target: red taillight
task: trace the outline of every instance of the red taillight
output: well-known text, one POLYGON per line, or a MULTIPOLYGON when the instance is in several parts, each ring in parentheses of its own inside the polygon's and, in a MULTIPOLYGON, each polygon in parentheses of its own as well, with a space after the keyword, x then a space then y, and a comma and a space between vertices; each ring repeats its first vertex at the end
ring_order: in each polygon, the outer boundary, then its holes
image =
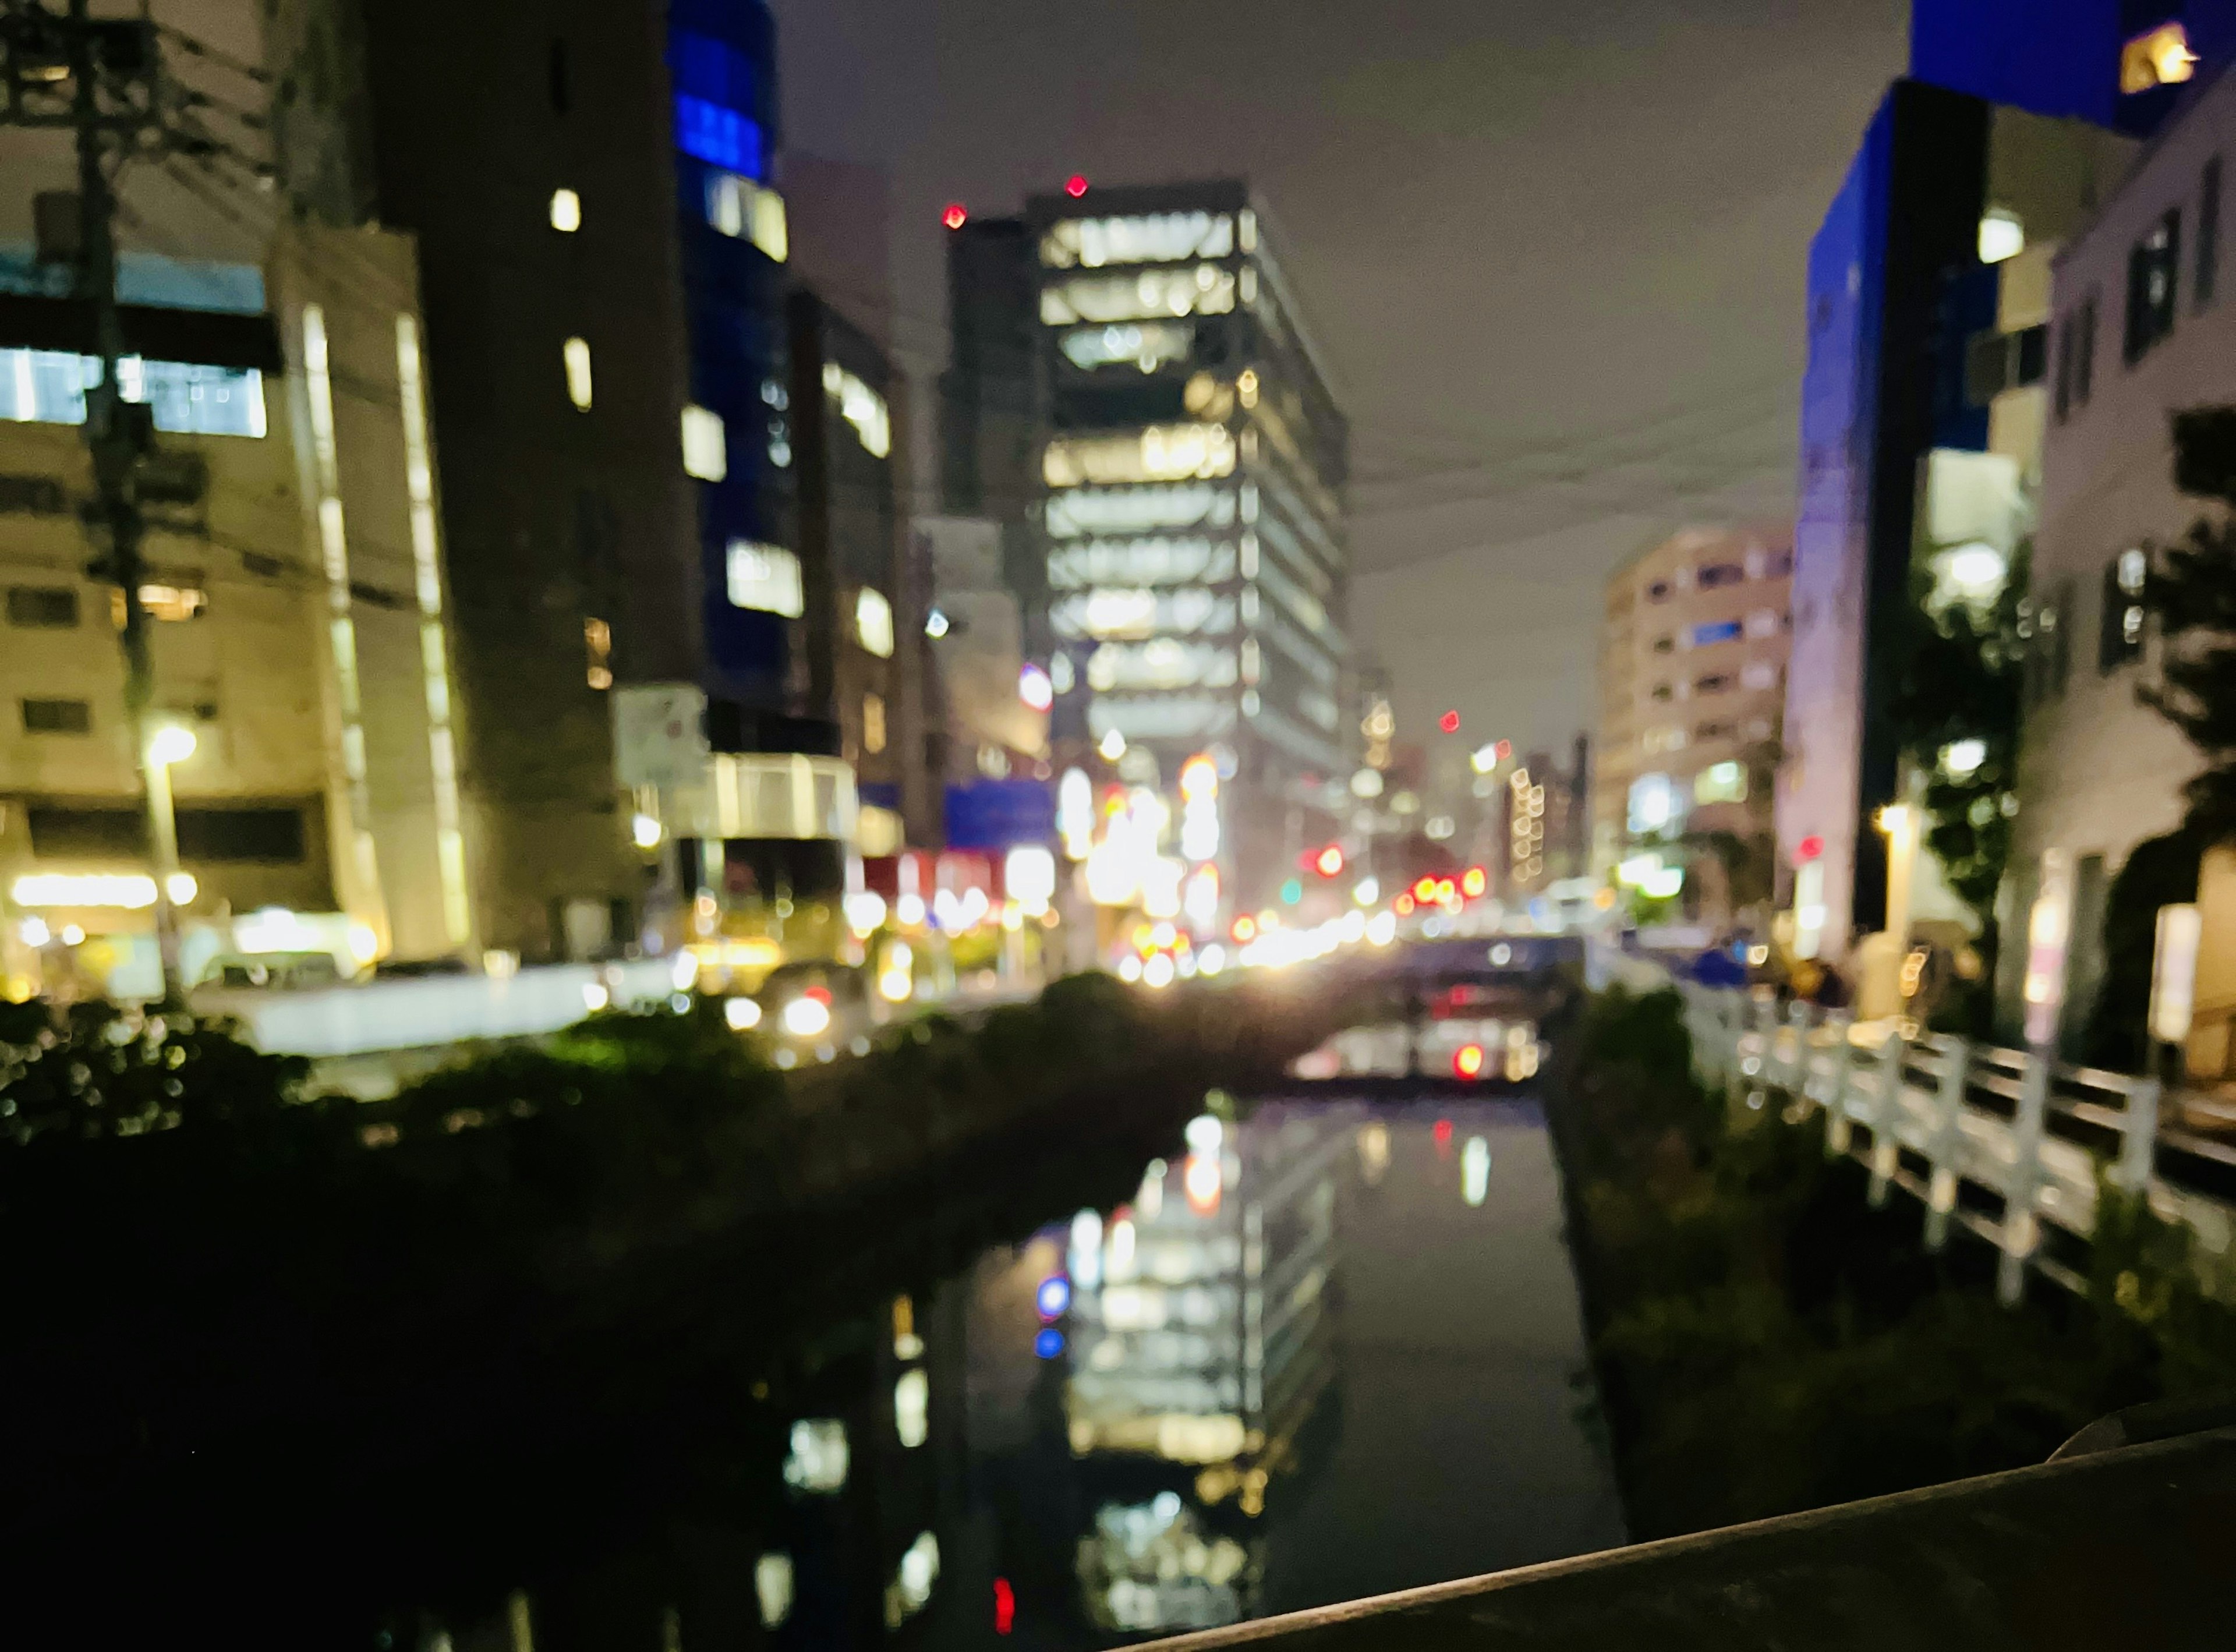
MULTIPOLYGON (((1485 1063, 1485 1052, 1479 1043, 1468 1043, 1461 1047, 1453 1056, 1453 1067, 1456 1076, 1464 1080, 1474 1080, 1481 1075, 1485 1063)), ((1449 1126, 1440 1122, 1439 1129, 1448 1131, 1449 1126)))
POLYGON ((820 985, 812 985, 805 990, 801 997, 814 1001, 828 1008, 832 1001, 832 995, 827 988, 820 985))

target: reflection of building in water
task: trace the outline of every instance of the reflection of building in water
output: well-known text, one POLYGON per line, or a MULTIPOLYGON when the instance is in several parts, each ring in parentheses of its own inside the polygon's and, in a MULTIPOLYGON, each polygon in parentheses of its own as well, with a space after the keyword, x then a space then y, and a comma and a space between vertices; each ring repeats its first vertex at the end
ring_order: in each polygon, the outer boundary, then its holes
POLYGON ((1265 1511, 1269 1484, 1298 1463, 1297 1438, 1330 1381, 1336 1160, 1351 1138, 1332 1114, 1266 1108, 1237 1133, 1205 1116, 1189 1127, 1189 1154, 1182 1164, 1152 1163, 1135 1202, 1104 1223, 1082 1216, 1072 1234, 1071 1365, 1064 1409, 1072 1454, 1126 1484, 1127 1494, 1103 1501, 1078 1544, 1077 1568, 1089 1618, 1105 1630, 1140 1633, 1233 1622, 1253 1612, 1260 1545, 1252 1523, 1265 1511), (1141 1468, 1178 1483, 1143 1496, 1141 1468))
MULTIPOLYGON (((528 1577, 497 1612, 431 1627, 420 1645, 475 1652, 528 1652, 530 1648, 760 1646, 772 1652, 898 1652, 934 1643, 957 1609, 955 1582, 942 1562, 955 1548, 963 1451, 963 1291, 950 1286, 924 1299, 898 1296, 876 1313, 822 1326, 766 1381, 737 1395, 744 1425, 720 1434, 702 1459, 661 1461, 672 1496, 585 1557, 565 1547, 549 1574, 528 1577)), ((654 1449, 680 1451, 697 1445, 655 1435, 654 1449)), ((582 1517, 588 1525, 611 1514, 602 1508, 582 1517)))

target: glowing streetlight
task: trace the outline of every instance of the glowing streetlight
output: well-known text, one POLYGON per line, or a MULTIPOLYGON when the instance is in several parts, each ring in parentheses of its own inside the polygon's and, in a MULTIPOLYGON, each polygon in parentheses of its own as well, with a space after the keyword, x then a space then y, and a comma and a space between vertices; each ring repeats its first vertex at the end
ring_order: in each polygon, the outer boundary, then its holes
POLYGON ((188 760, 198 748, 198 739, 192 728, 181 724, 171 723, 159 726, 149 737, 147 754, 153 763, 167 767, 188 760))

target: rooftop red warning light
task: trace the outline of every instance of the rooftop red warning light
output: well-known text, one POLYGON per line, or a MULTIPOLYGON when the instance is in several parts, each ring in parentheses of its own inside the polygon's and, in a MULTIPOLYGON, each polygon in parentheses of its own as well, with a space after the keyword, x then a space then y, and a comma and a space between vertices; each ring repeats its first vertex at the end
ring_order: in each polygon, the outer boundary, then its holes
POLYGON ((1447 710, 1438 718, 1438 726, 1444 734, 1454 734, 1459 731, 1461 719, 1457 710, 1447 710))
POLYGON ((941 215, 942 223, 950 230, 958 230, 967 222, 969 214, 966 207, 961 202, 950 202, 945 207, 941 215))
POLYGON ((1074 174, 1067 179, 1064 187, 1066 194, 1075 199, 1082 197, 1086 194, 1088 187, 1088 181, 1082 174, 1074 174))

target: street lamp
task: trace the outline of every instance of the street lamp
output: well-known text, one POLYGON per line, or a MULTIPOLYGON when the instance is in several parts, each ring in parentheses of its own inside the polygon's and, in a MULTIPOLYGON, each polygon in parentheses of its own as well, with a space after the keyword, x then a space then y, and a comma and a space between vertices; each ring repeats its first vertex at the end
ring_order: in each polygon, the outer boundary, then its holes
POLYGON ((155 724, 146 737, 144 750, 155 874, 154 919, 161 963, 163 1003, 174 1004, 184 998, 176 901, 193 899, 196 885, 179 867, 174 806, 170 778, 170 767, 192 757, 199 744, 193 728, 177 722, 155 724))

